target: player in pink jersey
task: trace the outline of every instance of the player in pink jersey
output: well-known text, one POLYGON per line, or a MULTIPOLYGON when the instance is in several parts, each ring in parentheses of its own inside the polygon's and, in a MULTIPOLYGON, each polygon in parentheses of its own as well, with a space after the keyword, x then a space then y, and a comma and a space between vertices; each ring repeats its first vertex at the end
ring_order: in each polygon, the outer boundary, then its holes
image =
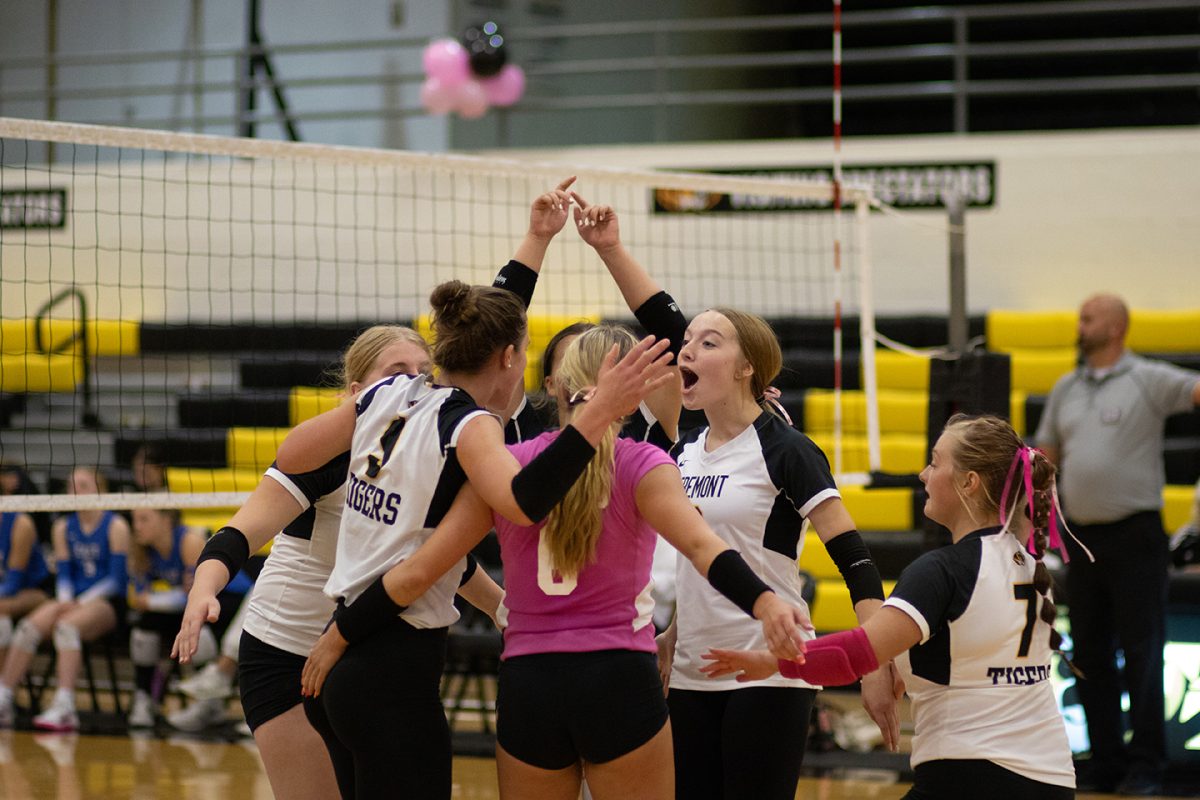
MULTIPOLYGON (((508 592, 499 617, 507 624, 498 693, 497 762, 502 797, 576 798, 584 771, 594 798, 669 798, 674 796, 671 731, 656 662, 649 569, 657 529, 721 592, 762 622, 769 642, 780 651, 797 648, 799 611, 779 599, 707 526, 684 495, 677 466, 654 445, 617 438, 618 425, 612 425, 584 474, 542 524, 522 527, 495 514, 508 592)), ((494 514, 467 485, 433 536, 413 557, 388 571, 383 582, 390 598, 401 605, 413 602, 489 530, 494 514)), ((602 359, 615 343, 626 350, 635 342, 625 329, 602 325, 581 335, 564 354, 557 383, 560 420, 566 425, 594 386, 602 359)), ((325 635, 305 667, 305 691, 316 691, 338 653, 335 636, 325 635)), ((520 463, 528 463, 559 435, 549 433, 509 448, 520 463)))

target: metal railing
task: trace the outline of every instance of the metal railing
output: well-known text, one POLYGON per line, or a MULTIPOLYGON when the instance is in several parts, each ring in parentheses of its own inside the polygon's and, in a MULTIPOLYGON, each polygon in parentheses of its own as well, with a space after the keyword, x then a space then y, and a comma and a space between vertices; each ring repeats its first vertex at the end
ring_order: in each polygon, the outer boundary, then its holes
MULTIPOLYGON (((953 132, 968 132, 971 101, 978 98, 1076 93, 1153 92, 1200 89, 1200 58, 1190 70, 1157 72, 1135 65, 1124 73, 972 79, 971 66, 998 59, 1027 58, 1055 59, 1093 55, 1200 53, 1200 33, 988 41, 972 41, 972 26, 983 21, 1028 20, 1032 32, 1038 23, 1069 17, 1110 15, 1134 20, 1152 12, 1195 11, 1200 19, 1200 0, 1055 0, 1051 2, 846 12, 843 16, 847 45, 842 58, 847 66, 901 67, 921 63, 945 66, 946 78, 846 85, 846 102, 945 99, 953 103, 953 132), (882 46, 854 47, 854 30, 883 30, 900 26, 919 29, 933 41, 882 46)), ((530 90, 518 106, 497 112, 506 115, 612 109, 653 109, 660 115, 670 108, 830 103, 830 88, 785 86, 729 89, 671 88, 671 75, 702 72, 719 76, 745 70, 821 66, 831 62, 828 47, 790 51, 714 53, 680 53, 677 39, 704 33, 741 34, 817 31, 830 28, 829 13, 556 25, 507 29, 507 39, 515 52, 534 50, 540 44, 578 40, 621 41, 622 53, 610 57, 570 58, 524 62, 530 90), (564 91, 562 80, 622 75, 617 92, 564 91)), ((230 80, 182 80, 189 64, 194 76, 213 75, 215 62, 231 76, 242 75, 237 65, 252 57, 410 52, 415 58, 427 39, 391 37, 354 41, 336 41, 254 47, 225 47, 116 53, 64 53, 0 59, 0 87, 19 71, 40 71, 44 84, 0 90, 0 115, 13 103, 42 103, 51 113, 62 101, 110 99, 118 109, 136 99, 194 97, 194 113, 132 119, 122 116, 79 119, 75 121, 216 132, 233 131, 249 124, 283 121, 279 111, 243 113, 237 99, 246 89, 269 88, 266 83, 242 77, 230 80), (137 65, 178 65, 180 80, 128 85, 72 86, 64 73, 74 69, 137 65), (230 113, 207 113, 198 106, 212 107, 215 96, 230 113)), ((417 85, 424 77, 419 72, 292 75, 285 73, 276 77, 294 97, 290 114, 297 122, 402 118, 426 113, 412 97, 412 104, 385 107, 383 103, 332 109, 324 103, 307 108, 295 90, 417 85)), ((663 125, 655 125, 655 138, 662 138, 663 125)))

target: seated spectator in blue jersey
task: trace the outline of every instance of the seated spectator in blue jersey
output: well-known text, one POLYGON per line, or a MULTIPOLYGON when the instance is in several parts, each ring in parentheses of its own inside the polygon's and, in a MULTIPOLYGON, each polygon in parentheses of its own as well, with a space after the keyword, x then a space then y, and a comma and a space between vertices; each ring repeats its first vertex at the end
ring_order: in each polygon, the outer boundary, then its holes
MULTIPOLYGON (((82 642, 95 640, 115 630, 125 612, 125 599, 129 527, 123 518, 108 509, 86 508, 57 519, 51 531, 57 570, 55 599, 38 607, 17 625, 0 678, 0 726, 11 726, 14 718, 13 691, 25 675, 42 640, 51 635, 57 652, 57 689, 50 707, 34 719, 35 727, 45 730, 67 731, 79 728, 74 699, 74 686, 82 665, 82 642)), ((105 493, 108 484, 103 474, 95 467, 76 467, 70 476, 70 493, 81 497, 105 493)))
POLYGON ((180 625, 196 563, 206 538, 202 529, 181 525, 178 510, 140 508, 133 511, 133 541, 130 548, 129 565, 130 651, 135 670, 135 690, 129 718, 130 727, 141 728, 154 726, 159 697, 155 696, 155 674, 160 660, 165 654, 164 645, 171 642, 180 625))
MULTIPOLYGON (((24 468, 16 464, 0 462, 0 496, 7 495, 32 495, 41 494, 41 490, 24 468)), ((45 547, 49 546, 50 538, 51 516, 48 512, 34 512, 29 514, 34 524, 38 541, 45 547)))
POLYGON ((779 672, 825 686, 844 685, 894 657, 912 701, 915 731, 911 760, 916 782, 906 799, 949 798, 1047 800, 1074 797, 1075 775, 1065 729, 1049 679, 1052 654, 1062 642, 1053 625, 1056 612, 1049 594, 1052 579, 1041 558, 1049 546, 1062 548, 1054 464, 1041 453, 1026 446, 1008 423, 998 418, 957 415, 950 419, 920 477, 928 495, 924 514, 950 529, 953 544, 922 555, 905 569, 885 606, 861 627, 811 640, 801 660, 779 662, 764 651, 711 650, 705 672, 711 677, 735 674, 739 681, 758 680, 779 672))
POLYGON ((4 661, 13 636, 15 624, 23 617, 48 600, 53 591, 53 580, 37 537, 34 521, 29 514, 18 512, 0 512, 0 664, 4 661))

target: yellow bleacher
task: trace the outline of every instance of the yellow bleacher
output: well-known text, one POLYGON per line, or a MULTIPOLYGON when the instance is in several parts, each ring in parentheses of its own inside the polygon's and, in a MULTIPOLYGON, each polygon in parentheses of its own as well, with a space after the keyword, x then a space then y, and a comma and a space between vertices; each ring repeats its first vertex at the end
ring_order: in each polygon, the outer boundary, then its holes
POLYGON ((910 530, 914 527, 913 512, 913 489, 905 487, 892 487, 870 488, 852 485, 840 487, 843 502, 854 521, 858 530, 880 530, 887 531, 910 530))
POLYGON ((1157 353, 1200 353, 1200 308, 1171 310, 1131 310, 1130 327, 1127 340, 1128 347, 1136 352, 1157 353))
POLYGON ((987 313, 985 321, 985 332, 988 349, 999 352, 1008 352, 1014 350, 1047 349, 1073 349, 1075 345, 1078 315, 1076 310, 1057 309, 1041 311, 994 310, 987 313))
POLYGON ((1164 488, 1163 498, 1164 502, 1163 513, 1164 526, 1168 534, 1172 533, 1188 521, 1196 496, 1196 487, 1192 485, 1169 485, 1164 488))
MULTIPOLYGON (((834 579, 817 579, 816 593, 812 608, 812 620, 817 632, 831 632, 856 628, 858 624, 850 598, 849 590, 840 576, 834 579)), ((895 581, 883 581, 884 595, 889 595, 895 585, 895 581)))
MULTIPOLYGON (((897 433, 880 433, 880 452, 883 471, 900 474, 915 474, 923 469, 927 460, 925 435, 897 433)), ((848 472, 869 472, 868 445, 866 435, 845 435, 842 440, 843 452, 842 470, 848 472)), ((834 438, 831 434, 809 433, 810 437, 834 464, 834 438)))
POLYGON ((227 464, 230 468, 263 471, 273 462, 280 444, 291 428, 243 427, 229 428, 227 435, 227 464))
POLYGON ((0 356, 0 392, 15 393, 56 392, 74 392, 83 378, 83 359, 70 354, 42 354, 34 353, 12 354, 6 353, 0 356))
MULTIPOLYGON (((168 467, 166 471, 167 488, 171 492, 186 493, 239 492, 252 492, 262 476, 260 470, 221 468, 215 469, 168 467)), ((233 507, 183 509, 180 516, 183 524, 202 527, 214 532, 225 525, 237 509, 233 507)), ((264 555, 269 554, 272 545, 270 541, 257 552, 264 555)))
POLYGON ((340 403, 344 396, 341 390, 332 388, 308 387, 298 387, 292 388, 289 398, 289 420, 292 427, 304 421, 334 408, 340 403))
MULTIPOLYGON (((1025 311, 994 310, 987 314, 985 325, 988 349, 1001 352, 1039 350, 1074 350, 1076 342, 1078 314, 1076 310, 1025 311)), ((1163 310, 1155 309, 1131 309, 1127 346, 1136 352, 1161 353, 1200 352, 1200 308, 1163 310)))
POLYGON ((929 391, 929 359, 886 350, 878 350, 875 355, 877 385, 880 390, 895 389, 929 391))
MULTIPOLYGON (((34 319, 0 319, 0 352, 7 354, 17 354, 61 351, 67 353, 76 352, 79 347, 78 343, 72 345, 67 343, 80 329, 79 321, 68 319, 45 319, 41 321, 43 351, 38 350, 34 319)), ((126 355, 137 355, 140 350, 140 322, 129 320, 93 319, 86 323, 90 354, 103 356, 126 355)))
MULTIPOLYGON (((32 319, 0 319, 0 391, 12 393, 74 392, 84 377, 80 343, 68 343, 71 336, 79 330, 79 322, 65 319, 48 319, 40 321, 43 349, 39 350, 36 333, 37 323, 32 319)), ((133 321, 121 320, 90 320, 87 325, 91 355, 130 355, 139 352, 139 324, 133 321)))

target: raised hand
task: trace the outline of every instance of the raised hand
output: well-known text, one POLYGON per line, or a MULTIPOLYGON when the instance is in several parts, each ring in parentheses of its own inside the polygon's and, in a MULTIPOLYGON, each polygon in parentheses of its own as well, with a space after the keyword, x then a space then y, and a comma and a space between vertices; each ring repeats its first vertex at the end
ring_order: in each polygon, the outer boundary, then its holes
POLYGON ((534 201, 531 209, 528 235, 548 241, 553 238, 564 226, 568 217, 568 210, 572 200, 571 195, 567 192, 576 179, 574 175, 563 180, 553 189, 538 196, 534 201))
POLYGON ((596 389, 589 402, 589 408, 602 408, 610 413, 610 422, 632 413, 646 396, 673 378, 668 339, 657 340, 652 336, 647 336, 631 349, 620 361, 616 361, 617 349, 615 345, 607 355, 599 371, 596 389))
POLYGON ((621 244, 618 218, 612 206, 590 204, 576 192, 572 191, 571 196, 576 205, 573 212, 578 232, 583 241, 598 251, 603 252, 617 247, 621 244))

